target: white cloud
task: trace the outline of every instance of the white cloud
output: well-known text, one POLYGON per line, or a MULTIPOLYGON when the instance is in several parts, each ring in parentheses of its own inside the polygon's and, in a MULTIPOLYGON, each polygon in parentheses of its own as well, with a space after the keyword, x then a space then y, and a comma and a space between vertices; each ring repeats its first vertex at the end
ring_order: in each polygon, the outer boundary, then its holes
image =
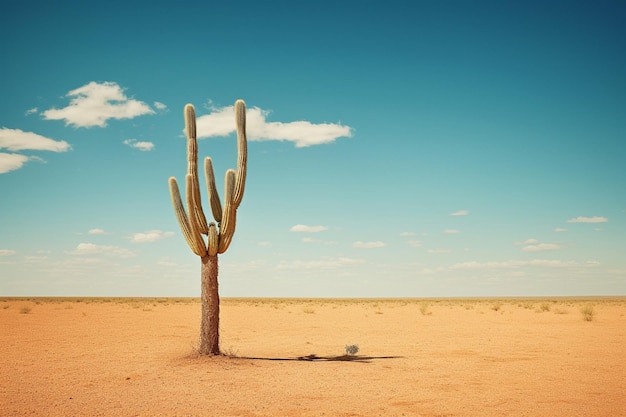
POLYGON ((4 148, 10 151, 33 150, 39 150, 57 152, 64 152, 71 149, 70 145, 64 141, 57 141, 37 134, 32 132, 25 132, 19 129, 10 129, 3 126, 0 130, 0 149, 4 148))
POLYGON ((532 252, 544 251, 549 250, 557 250, 561 248, 561 246, 557 244, 541 243, 538 244, 526 246, 522 248, 523 251, 532 252))
POLYGON ((155 108, 156 108, 161 111, 167 111, 168 109, 168 107, 163 103, 156 101, 153 104, 155 108))
POLYGON ((138 141, 135 139, 127 139, 123 141, 124 144, 137 149, 141 151, 149 151, 153 150, 155 146, 152 142, 142 141, 138 141))
POLYGON ((326 241, 318 239, 316 239, 308 237, 301 238, 303 243, 315 243, 327 245, 336 245, 337 243, 338 242, 330 241, 326 241))
MULTIPOLYGON (((297 121, 285 123, 281 122, 270 122, 266 120, 270 112, 257 107, 247 108, 246 117, 246 131, 249 141, 265 141, 269 140, 290 141, 294 142, 297 148, 333 142, 340 137, 352 137, 352 129, 348 126, 332 123, 325 123, 315 124, 308 121, 297 121)), ((197 132, 198 138, 204 138, 218 136, 225 136, 235 131, 234 114, 234 106, 219 107, 211 107, 211 113, 197 117, 197 132)))
POLYGON ((373 241, 367 242, 357 241, 352 244, 352 247, 357 248, 363 248, 367 249, 376 248, 380 248, 386 246, 385 242, 379 241, 373 241))
POLYGON ((14 250, 4 249, 0 249, 0 256, 12 256, 16 254, 16 251, 14 250))
POLYGON ((271 247, 272 245, 272 243, 268 241, 260 241, 256 244, 259 246, 264 247, 271 247))
POLYGON ((553 231, 558 233, 563 232, 567 232, 568 230, 569 229, 561 228, 555 228, 553 231))
POLYGON ((70 255, 93 255, 100 254, 113 256, 123 258, 127 258, 135 256, 135 253, 127 249, 119 247, 107 245, 98 245, 90 243, 79 243, 75 250, 65 252, 70 255))
POLYGON ((469 215, 469 211, 467 210, 459 210, 449 214, 452 216, 464 216, 469 215))
POLYGON ((174 232, 164 232, 160 230, 153 230, 143 233, 134 233, 130 240, 134 243, 149 243, 158 241, 174 235, 174 232))
POLYGON ((456 234, 460 232, 459 230, 455 229, 446 229, 442 232, 445 234, 456 234))
POLYGON ((300 260, 288 262, 286 261, 282 261, 278 264, 277 269, 336 269, 348 267, 364 263, 364 260, 344 257, 340 257, 338 258, 326 258, 321 260, 309 261, 300 261, 300 260))
POLYGON ((422 245, 422 241, 418 240, 410 240, 406 242, 408 243, 407 244, 412 247, 420 247, 422 245))
POLYGON ((526 240, 521 242, 514 242, 515 245, 531 245, 539 243, 538 239, 530 238, 526 240))
POLYGON ((88 234, 93 235, 103 235, 107 234, 103 229, 97 228, 93 228, 88 231, 88 234))
POLYGON ((26 156, 18 154, 14 154, 4 153, 0 152, 0 174, 9 172, 21 168, 30 158, 26 156))
POLYGON ((399 236, 406 237, 416 236, 416 232, 403 232, 399 234, 401 235, 399 236))
POLYGON ((513 269, 525 267, 539 267, 560 268, 577 267, 586 266, 591 267, 599 265, 594 261, 589 261, 583 264, 573 261, 551 260, 536 259, 531 261, 511 260, 505 261, 483 262, 473 261, 458 263, 451 265, 448 269, 455 270, 484 269, 513 269))
POLYGON ((599 216, 589 217, 580 216, 578 217, 567 220, 568 223, 599 223, 608 222, 608 218, 599 216))
POLYGON ((309 226, 301 224, 297 224, 290 228, 291 233, 292 232, 301 232, 316 233, 328 230, 328 227, 319 225, 317 226, 309 226))
POLYGON ((75 127, 105 127, 108 119, 129 119, 143 115, 156 113, 145 103, 134 99, 130 99, 124 94, 124 89, 114 82, 97 83, 93 81, 83 86, 68 92, 66 96, 71 98, 70 104, 66 107, 60 109, 52 108, 41 113, 46 120, 64 120, 66 125, 71 125, 75 127))
POLYGON ((25 113, 26 116, 37 113, 38 112, 38 108, 37 107, 33 107, 35 108, 28 109, 25 113))

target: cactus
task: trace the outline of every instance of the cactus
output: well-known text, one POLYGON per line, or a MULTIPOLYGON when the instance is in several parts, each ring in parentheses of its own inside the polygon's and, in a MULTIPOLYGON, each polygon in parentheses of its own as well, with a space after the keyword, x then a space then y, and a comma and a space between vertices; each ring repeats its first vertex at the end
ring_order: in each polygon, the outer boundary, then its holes
POLYGON ((186 210, 183 204, 175 177, 169 177, 170 194, 175 213, 185 240, 193 252, 201 258, 201 293, 202 311, 199 353, 205 355, 219 355, 219 303, 218 280, 218 254, 224 253, 231 243, 235 232, 237 210, 242 201, 245 185, 247 161, 246 116, 246 109, 244 100, 236 100, 235 105, 235 118, 238 154, 236 170, 228 169, 225 176, 224 199, 223 207, 217 191, 211 157, 204 160, 204 170, 209 202, 215 222, 208 223, 202 208, 197 165, 197 143, 195 110, 192 104, 187 104, 184 109, 185 129, 187 140, 187 155, 188 167, 185 180, 186 210), (207 236, 206 242, 203 235, 207 236))

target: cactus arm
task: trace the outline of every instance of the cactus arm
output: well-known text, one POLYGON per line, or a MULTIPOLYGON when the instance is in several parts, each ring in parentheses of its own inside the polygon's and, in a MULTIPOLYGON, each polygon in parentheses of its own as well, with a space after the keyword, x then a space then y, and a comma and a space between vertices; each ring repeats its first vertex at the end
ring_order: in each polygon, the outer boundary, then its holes
POLYGON ((215 223, 211 222, 208 227, 208 255, 213 256, 217 255, 218 251, 219 241, 219 236, 216 225, 215 223))
POLYGON ((247 163, 247 149, 246 126, 246 106, 244 100, 237 100, 235 103, 235 113, 237 136, 238 157, 237 160, 237 173, 233 197, 233 202, 235 209, 238 208, 242 200, 245 186, 247 163))
POLYGON ((218 223, 222 221, 222 207, 219 195, 217 190, 216 185, 212 161, 210 157, 206 157, 204 161, 205 179, 210 205, 214 218, 218 223))
POLYGON ((232 240, 235 231, 236 221, 236 211, 237 209, 234 203, 234 196, 236 173, 234 170, 230 169, 226 172, 225 179, 225 202, 223 214, 223 220, 220 226, 219 235, 219 242, 218 253, 224 253, 228 248, 232 240))
MULTIPOLYGON (((189 215, 189 221, 190 229, 195 248, 194 252, 201 257, 206 256, 207 250, 204 240, 201 235, 201 231, 197 216, 189 215)), ((186 200, 189 213, 192 213, 193 208, 197 206, 197 203, 195 199, 195 193, 193 193, 194 181, 192 175, 188 174, 186 176, 186 200)), ((208 226, 207 228, 207 234, 208 232, 208 226)))
POLYGON ((200 233, 207 234, 208 230, 207 222, 202 208, 198 177, 197 160, 198 147, 197 146, 196 125, 195 110, 192 104, 187 104, 184 109, 185 127, 187 138, 188 175, 192 175, 192 186, 189 190, 194 194, 195 205, 189 208, 189 215, 195 218, 200 233))
POLYGON ((202 256, 204 244, 200 245, 192 232, 190 222, 181 200, 180 194, 176 178, 172 177, 169 180, 169 185, 171 198, 174 210, 182 232, 188 245, 195 254, 202 256))

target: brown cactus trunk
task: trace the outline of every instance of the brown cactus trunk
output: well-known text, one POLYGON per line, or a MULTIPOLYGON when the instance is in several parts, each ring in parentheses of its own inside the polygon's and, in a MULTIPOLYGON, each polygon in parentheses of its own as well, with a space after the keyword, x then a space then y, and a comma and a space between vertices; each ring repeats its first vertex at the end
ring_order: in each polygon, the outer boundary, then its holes
POLYGON ((218 276, 218 259, 217 255, 209 255, 201 257, 201 328, 199 352, 202 355, 220 355, 219 340, 219 307, 218 276))

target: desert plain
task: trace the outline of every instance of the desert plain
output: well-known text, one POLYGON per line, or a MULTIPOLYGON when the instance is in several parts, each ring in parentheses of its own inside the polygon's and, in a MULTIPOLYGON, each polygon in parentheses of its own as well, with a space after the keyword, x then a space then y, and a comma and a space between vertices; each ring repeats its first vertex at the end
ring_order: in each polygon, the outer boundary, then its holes
POLYGON ((199 299, 171 298, 0 298, 0 416, 20 416, 626 416, 626 298, 417 299, 221 299, 221 346, 225 356, 207 357, 196 355, 200 318, 199 299), (346 346, 359 345, 356 355, 346 355, 346 346))

